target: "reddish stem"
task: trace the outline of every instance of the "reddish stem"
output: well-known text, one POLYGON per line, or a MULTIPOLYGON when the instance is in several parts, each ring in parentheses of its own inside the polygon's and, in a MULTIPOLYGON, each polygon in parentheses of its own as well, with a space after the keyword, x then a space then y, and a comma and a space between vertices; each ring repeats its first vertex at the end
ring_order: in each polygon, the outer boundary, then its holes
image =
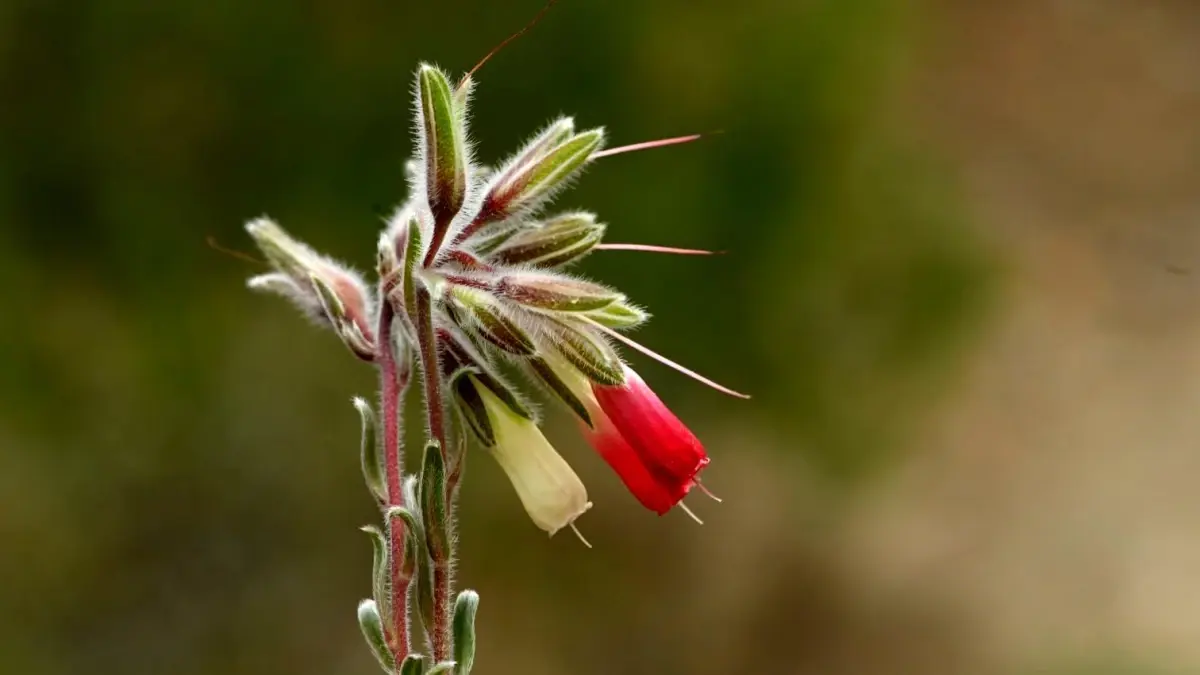
MULTIPOLYGON (((401 381, 393 342, 394 309, 385 296, 381 309, 377 334, 378 363, 381 377, 381 401, 383 416, 383 436, 388 507, 403 506, 402 475, 403 460, 400 436, 400 409, 405 382, 401 381)), ((404 538, 405 534, 403 521, 392 517, 387 524, 389 536, 389 572, 391 583, 391 625, 387 627, 389 634, 389 645, 393 652, 397 669, 407 655, 409 648, 409 633, 407 605, 409 578, 403 572, 404 538)))
MULTIPOLYGON (((445 414, 441 389, 441 373, 438 355, 438 342, 433 319, 431 301, 427 289, 421 289, 416 293, 415 312, 424 386, 424 393, 430 431, 433 439, 437 441, 444 461, 447 466, 449 456, 445 426, 445 414)), ((450 602, 449 567, 450 551, 437 551, 430 547, 433 558, 433 603, 434 623, 430 637, 433 649, 435 663, 449 660, 451 647, 449 606, 450 602)))

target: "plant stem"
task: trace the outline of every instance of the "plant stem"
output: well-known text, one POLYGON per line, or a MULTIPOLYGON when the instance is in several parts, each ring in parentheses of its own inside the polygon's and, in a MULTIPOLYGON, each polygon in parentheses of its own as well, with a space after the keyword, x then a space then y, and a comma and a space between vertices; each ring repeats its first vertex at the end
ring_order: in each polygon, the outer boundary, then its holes
MULTIPOLYGON (((439 446, 439 450, 447 466, 449 456, 445 424, 445 415, 436 331, 434 327, 430 295, 427 289, 421 288, 415 295, 415 312, 424 386, 424 396, 427 410, 430 433, 439 446)), ((451 651, 450 624, 450 561, 453 557, 454 536, 449 536, 451 550, 442 551, 430 550, 433 560, 433 602, 434 624, 431 628, 431 639, 435 663, 448 660, 451 651)))
MULTIPOLYGON (((381 380, 381 403, 383 419, 383 436, 388 507, 404 505, 402 482, 403 463, 400 420, 400 413, 407 376, 402 383, 397 363, 393 335, 395 316, 391 302, 383 295, 377 334, 377 359, 381 380)), ((389 554, 388 558, 391 598, 391 625, 386 627, 397 670, 409 652, 409 614, 407 610, 408 577, 403 571, 405 534, 403 522, 397 518, 389 518, 387 524, 389 540, 389 554)))

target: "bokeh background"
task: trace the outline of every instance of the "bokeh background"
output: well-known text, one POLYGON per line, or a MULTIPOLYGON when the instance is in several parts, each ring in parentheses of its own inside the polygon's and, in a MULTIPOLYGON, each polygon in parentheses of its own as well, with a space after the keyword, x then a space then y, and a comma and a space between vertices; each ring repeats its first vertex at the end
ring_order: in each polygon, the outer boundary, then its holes
MULTIPOLYGON (((630 360, 706 441, 714 460, 705 478, 725 503, 689 499, 707 525, 644 513, 558 414, 547 432, 588 483, 596 507, 580 522, 596 549, 536 531, 492 460, 477 454, 464 481, 460 581, 481 591, 479 673, 934 675, 1152 675, 1200 672, 1200 42, 1200 7, 1189 0, 567 0, 480 72, 473 126, 483 160, 497 160, 555 113, 607 126, 615 143, 720 129, 700 144, 604 159, 559 203, 598 211, 616 240, 728 250, 707 260, 605 252, 585 261, 585 272, 617 284, 655 311, 644 342, 756 398, 729 400, 634 354, 630 360)), ((357 470, 358 421, 348 399, 374 392, 374 375, 281 302, 247 292, 243 280, 261 269, 209 246, 251 249, 240 225, 264 213, 321 249, 368 268, 382 215, 403 198, 412 70, 424 59, 460 73, 539 10, 539 0, 82 1, 3 0, 0 20, 0 672, 27 675, 347 674, 376 672, 353 619, 355 602, 369 593, 370 545, 357 528, 376 517, 357 470)))

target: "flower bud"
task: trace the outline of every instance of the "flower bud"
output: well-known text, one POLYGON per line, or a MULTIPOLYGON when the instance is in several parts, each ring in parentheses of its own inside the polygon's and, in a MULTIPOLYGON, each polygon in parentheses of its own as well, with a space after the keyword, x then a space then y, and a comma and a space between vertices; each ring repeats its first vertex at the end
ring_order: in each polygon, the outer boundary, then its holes
POLYGON ((561 120, 558 127, 553 126, 520 154, 493 180, 484 200, 479 221, 492 222, 520 213, 532 211, 565 185, 603 144, 604 134, 602 129, 594 129, 565 137, 562 132, 567 126, 561 120))
POLYGON ((436 222, 436 228, 444 230, 462 206, 466 191, 466 168, 469 161, 465 141, 464 116, 456 111, 455 99, 449 82, 443 72, 429 65, 421 65, 418 74, 418 89, 420 152, 424 159, 426 190, 428 204, 436 222))
POLYGON ((510 265, 525 264, 546 267, 562 266, 577 261, 589 253, 600 243, 605 229, 604 225, 597 223, 593 214, 581 212, 560 215, 536 227, 519 230, 500 245, 492 255, 499 262, 510 265))
POLYGON ((488 449, 508 476, 529 516, 537 526, 552 535, 563 527, 569 525, 591 507, 584 485, 570 467, 546 440, 535 423, 513 411, 487 388, 475 382, 495 436, 495 445, 488 449))
POLYGON ((370 326, 373 302, 366 284, 351 270, 315 252, 307 246, 293 239, 273 221, 262 218, 248 223, 247 230, 277 272, 252 278, 248 284, 253 289, 274 292, 290 299, 307 315, 332 328, 355 355, 365 360, 373 360, 375 351, 373 332, 370 326))
POLYGON ((562 275, 543 272, 515 272, 501 278, 495 288, 499 295, 513 301, 533 308, 558 312, 583 312, 603 308, 624 298, 621 294, 604 286, 562 275))

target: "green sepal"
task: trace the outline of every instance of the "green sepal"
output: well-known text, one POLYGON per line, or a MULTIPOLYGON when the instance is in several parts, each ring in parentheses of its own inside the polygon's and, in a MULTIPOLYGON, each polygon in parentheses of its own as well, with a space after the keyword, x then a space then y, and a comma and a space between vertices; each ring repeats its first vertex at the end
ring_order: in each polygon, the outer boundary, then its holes
POLYGON ((573 366, 594 382, 606 386, 619 386, 624 384, 624 371, 620 360, 615 351, 598 335, 588 328, 550 320, 547 331, 553 347, 560 354, 573 366))
POLYGON ((482 445, 486 447, 492 447, 496 444, 495 434, 482 399, 475 385, 468 376, 476 370, 469 367, 461 367, 446 380, 450 389, 454 392, 456 405, 463 419, 482 445))
POLYGON ((352 402, 360 415, 362 426, 360 455, 362 472, 367 486, 376 499, 382 503, 387 501, 387 493, 384 462, 378 437, 376 417, 372 408, 367 401, 356 396, 352 402))
MULTIPOLYGON (((468 313, 479 334, 489 342, 505 352, 520 356, 526 356, 534 353, 535 346, 530 336, 496 306, 497 299, 484 291, 455 285, 451 292, 456 303, 468 313)), ((446 306, 453 307, 454 303, 446 306)))
POLYGON ((316 274, 309 274, 309 281, 316 294, 322 310, 335 332, 351 352, 366 361, 373 361, 375 354, 375 348, 349 313, 345 303, 336 290, 323 278, 316 274))
POLYGON ((590 427, 594 426, 590 413, 584 403, 575 393, 559 376, 543 358, 534 358, 527 361, 535 375, 553 395, 564 403, 586 424, 590 427))
POLYGON ((359 603, 357 613, 360 628, 368 645, 380 666, 385 672, 390 674, 395 672, 394 658, 387 644, 382 619, 379 613, 374 600, 367 599, 359 603))
POLYGON ((648 320, 649 316, 644 310, 630 304, 623 299, 605 307, 584 313, 587 318, 605 327, 617 329, 624 329, 636 327, 648 320))
POLYGON ((466 176, 467 154, 465 146, 464 119, 457 112, 451 85, 442 71, 429 65, 422 65, 419 70, 418 79, 419 97, 423 127, 421 131, 425 153, 426 187, 430 209, 435 218, 437 229, 446 227, 462 205, 466 190, 466 176))
POLYGON ((447 673, 455 673, 457 665, 454 661, 446 661, 438 664, 426 673, 426 675, 443 675, 447 673))
POLYGON ((456 675, 469 675, 474 663, 476 643, 475 628, 475 620, 479 602, 479 596, 474 590, 464 590, 457 597, 453 613, 452 627, 454 643, 454 656, 457 664, 456 675))

